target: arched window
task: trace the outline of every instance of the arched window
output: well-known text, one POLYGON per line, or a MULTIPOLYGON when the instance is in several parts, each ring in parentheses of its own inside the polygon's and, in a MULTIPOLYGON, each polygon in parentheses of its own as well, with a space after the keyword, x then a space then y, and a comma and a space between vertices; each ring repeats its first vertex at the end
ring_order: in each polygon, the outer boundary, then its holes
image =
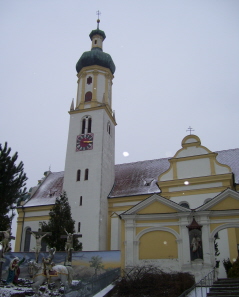
POLYGON ((82 170, 77 170, 77 181, 80 181, 81 171, 82 170))
POLYGON ((89 173, 89 169, 85 169, 85 176, 84 180, 88 180, 89 173))
POLYGON ((89 86, 92 82, 92 77, 90 75, 87 79, 87 83, 89 86))
POLYGON ((32 228, 28 227, 25 232, 25 237, 24 248, 24 252, 29 252, 30 250, 31 232, 30 234, 31 229, 32 228))
POLYGON ((88 120, 88 127, 87 132, 90 133, 91 133, 92 120, 90 117, 88 120))
POLYGON ((85 98, 85 102, 88 102, 92 100, 92 92, 88 91, 87 93, 86 91, 85 98))
POLYGON ((85 134, 86 120, 87 119, 83 119, 82 124, 82 129, 81 134, 85 134))
POLYGON ((79 205, 82 206, 82 200, 83 200, 82 196, 80 196, 80 200, 79 205))
POLYGON ((186 202, 181 202, 180 205, 181 206, 189 209, 190 208, 188 203, 186 202))
POLYGON ((82 120, 81 134, 91 133, 92 131, 92 118, 89 116, 85 116, 82 120))
POLYGON ((78 232, 80 232, 81 227, 81 223, 79 221, 78 223, 78 232))

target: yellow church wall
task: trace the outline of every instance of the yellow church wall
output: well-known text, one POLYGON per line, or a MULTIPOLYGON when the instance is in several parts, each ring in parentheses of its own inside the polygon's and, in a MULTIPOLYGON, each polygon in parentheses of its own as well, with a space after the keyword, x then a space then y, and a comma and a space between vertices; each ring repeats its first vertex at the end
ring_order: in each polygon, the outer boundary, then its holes
POLYGON ((218 217, 210 217, 210 219, 211 221, 216 220, 223 220, 221 219, 225 220, 225 224, 228 220, 233 219, 238 219, 238 216, 222 216, 224 217, 220 216, 216 216, 218 217))
POLYGON ((16 252, 20 251, 21 237, 22 233, 23 219, 23 212, 21 212, 18 214, 17 223, 17 228, 15 242, 15 252, 16 252))
POLYGON ((228 239, 230 255, 230 260, 233 261, 233 259, 237 259, 238 255, 237 243, 237 239, 236 228, 229 228, 227 229, 228 233, 228 239))
POLYGON ((239 244, 239 228, 234 229, 236 230, 236 234, 237 244, 239 244))
POLYGON ((173 213, 177 212, 176 210, 168 206, 163 204, 156 201, 154 202, 137 213, 140 214, 146 214, 163 213, 173 213))
POLYGON ((121 221, 121 248, 120 246, 121 254, 121 268, 123 269, 125 266, 125 244, 124 246, 125 238, 125 223, 122 219, 121 221))
POLYGON ((23 220, 26 222, 33 221, 47 221, 51 218, 50 217, 49 215, 44 215, 46 216, 41 216, 27 217, 23 220))
POLYGON ((228 174, 213 175, 197 177, 178 179, 163 181, 158 180, 158 184, 162 192, 161 195, 166 198, 174 197, 175 196, 179 196, 179 193, 185 193, 182 195, 191 195, 201 193, 199 194, 210 193, 216 193, 216 194, 221 192, 227 188, 231 188, 234 189, 233 182, 233 177, 232 173, 226 173, 228 174), (190 185, 198 186, 198 189, 188 190, 186 186, 185 185, 185 189, 177 191, 176 190, 172 191, 169 189, 173 188, 180 187, 184 186, 184 182, 185 180, 189 181, 190 185), (206 184, 210 183, 214 183, 216 182, 221 182, 223 186, 217 187, 208 187, 204 188, 203 185, 206 184))
POLYGON ((215 193, 215 195, 224 190, 225 190, 225 187, 215 187, 211 188, 200 188, 189 190, 188 191, 186 187, 184 190, 175 191, 167 193, 172 197, 177 196, 179 196, 181 192, 182 197, 183 196, 191 195, 206 194, 211 193, 215 193))
POLYGON ((127 196, 123 197, 115 198, 108 199, 108 232, 107 230, 108 238, 107 243, 108 249, 110 249, 111 227, 111 217, 114 212, 119 213, 125 212, 143 200, 146 199, 152 195, 136 195, 134 196, 127 196), (121 205, 114 205, 116 204, 123 204, 121 205), (124 204, 128 204, 129 205, 124 205, 124 204))
POLYGON ((178 223, 178 219, 166 219, 162 220, 158 219, 156 221, 156 219, 154 220, 146 220, 148 221, 144 220, 139 220, 135 221, 137 222, 137 224, 145 223, 149 224, 147 223, 169 223, 174 222, 178 223))
POLYGON ((239 202, 238 200, 234 198, 229 197, 225 199, 212 207, 210 210, 224 210, 239 209, 239 202))
POLYGON ((144 195, 128 196, 116 198, 112 198, 108 200, 108 209, 109 215, 111 215, 113 211, 114 212, 126 211, 134 206, 140 202, 146 199, 151 196, 151 194, 149 195, 144 195), (122 205, 117 205, 117 204, 121 204, 122 205), (128 205, 125 205, 126 204, 128 205))
POLYGON ((148 228, 149 227, 136 227, 136 235, 140 233, 142 231, 148 228))
MULTIPOLYGON (((210 226, 210 230, 211 232, 218 227, 224 224, 225 223, 211 223, 210 226)), ((220 217, 220 219, 221 219, 221 218, 220 217)))
MULTIPOLYGON (((177 232, 178 233, 180 233, 179 228, 179 226, 177 225, 173 226, 169 225, 171 226, 164 225, 163 227, 166 227, 171 229, 177 232)), ((144 227, 136 227, 136 235, 137 235, 142 231, 149 228, 148 226, 144 227)), ((155 224, 155 221, 154 222, 155 224)))
MULTIPOLYGON (((228 232, 228 240, 230 255, 230 260, 233 261, 233 257, 235 260, 238 256, 238 253, 237 244, 239 244, 239 228, 225 228, 228 232)), ((210 225, 210 230, 211 232, 217 228, 218 227, 224 224, 224 223, 215 223, 211 224, 210 225)), ((231 218, 233 217, 228 217, 231 218)), ((221 220, 221 217, 220 218, 221 220)))
POLYGON ((24 222, 37 221, 48 221, 50 217, 48 216, 50 215, 37 215, 38 212, 46 211, 50 211, 52 209, 53 205, 44 205, 42 206, 33 207, 21 208, 23 207, 17 209, 18 213, 17 226, 16 236, 15 243, 15 252, 19 252, 20 251, 20 247, 22 234, 23 224, 24 222), (28 217, 25 216, 25 214, 31 212, 35 212, 36 215, 28 217))
POLYGON ((171 259, 178 258, 178 254, 177 245, 176 239, 174 235, 168 232, 162 231, 152 231, 145 234, 140 238, 139 253, 139 259, 171 259))

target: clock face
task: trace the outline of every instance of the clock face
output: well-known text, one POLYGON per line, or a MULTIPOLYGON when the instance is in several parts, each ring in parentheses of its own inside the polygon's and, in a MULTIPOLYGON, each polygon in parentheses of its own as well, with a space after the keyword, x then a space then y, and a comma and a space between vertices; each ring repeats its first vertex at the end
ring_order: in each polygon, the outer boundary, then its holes
POLYGON ((89 134, 82 134, 77 136, 76 143, 76 151, 80 151, 91 150, 93 149, 93 135, 95 134, 91 133, 87 133, 89 134))

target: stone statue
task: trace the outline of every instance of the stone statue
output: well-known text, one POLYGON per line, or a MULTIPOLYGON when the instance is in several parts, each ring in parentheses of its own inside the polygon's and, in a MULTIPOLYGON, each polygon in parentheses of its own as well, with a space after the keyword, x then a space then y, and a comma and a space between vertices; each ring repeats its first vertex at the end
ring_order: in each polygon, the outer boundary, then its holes
POLYGON ((17 285, 18 283, 18 278, 20 274, 20 270, 19 266, 25 261, 25 258, 22 258, 20 261, 18 257, 15 257, 15 258, 11 260, 8 271, 8 275, 7 280, 6 279, 7 284, 12 284, 17 285))
POLYGON ((3 251, 2 250, 3 254, 8 251, 11 250, 10 240, 13 239, 15 239, 15 237, 11 236, 11 230, 10 228, 5 231, 0 231, 0 233, 2 233, 4 237, 2 241, 3 251))
POLYGON ((198 259, 203 259, 202 246, 202 241, 200 236, 198 235, 200 234, 194 234, 192 238, 190 246, 191 248, 191 259, 192 261, 198 259))
POLYGON ((34 236, 36 240, 35 255, 35 259, 38 264, 38 260, 39 254, 41 250, 41 242, 42 238, 43 238, 47 235, 49 234, 47 233, 46 233, 41 236, 40 235, 41 232, 34 232, 30 231, 30 233, 34 236))
POLYGON ((50 248, 49 253, 49 255, 45 258, 42 259, 43 266, 44 272, 45 276, 46 274, 48 284, 49 284, 50 278, 50 272, 52 272, 52 267, 56 264, 51 260, 53 260, 55 252, 56 252, 56 248, 50 248))
POLYGON ((76 237, 76 238, 78 237, 82 237, 82 235, 77 233, 68 233, 65 228, 64 231, 65 231, 67 235, 61 235, 61 238, 67 238, 67 240, 65 244, 65 250, 67 254, 66 261, 65 260, 65 265, 71 265, 72 257, 72 251, 74 250, 73 245, 73 238, 76 237))
POLYGON ((66 232, 67 236, 67 240, 65 246, 65 250, 67 251, 73 248, 73 235, 72 233, 68 233, 66 230, 66 229, 63 230, 66 232))

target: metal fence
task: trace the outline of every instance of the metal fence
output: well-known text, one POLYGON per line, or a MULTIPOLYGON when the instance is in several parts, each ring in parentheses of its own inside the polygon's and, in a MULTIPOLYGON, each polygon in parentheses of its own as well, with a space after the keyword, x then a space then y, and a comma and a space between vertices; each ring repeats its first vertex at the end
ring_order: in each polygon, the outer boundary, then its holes
POLYGON ((67 292, 66 296, 68 295, 80 297, 91 297, 109 285, 117 279, 120 275, 120 268, 116 268, 116 269, 105 272, 105 273, 98 276, 95 276, 89 279, 85 282, 83 281, 76 285, 69 291, 71 292, 67 292), (76 292, 77 295, 73 295, 75 294, 72 292, 76 292))
POLYGON ((213 283, 216 279, 216 277, 215 268, 211 271, 203 278, 197 283, 189 289, 182 293, 179 297, 188 297, 192 296, 199 297, 206 297, 210 289, 211 286, 212 288, 213 283))

